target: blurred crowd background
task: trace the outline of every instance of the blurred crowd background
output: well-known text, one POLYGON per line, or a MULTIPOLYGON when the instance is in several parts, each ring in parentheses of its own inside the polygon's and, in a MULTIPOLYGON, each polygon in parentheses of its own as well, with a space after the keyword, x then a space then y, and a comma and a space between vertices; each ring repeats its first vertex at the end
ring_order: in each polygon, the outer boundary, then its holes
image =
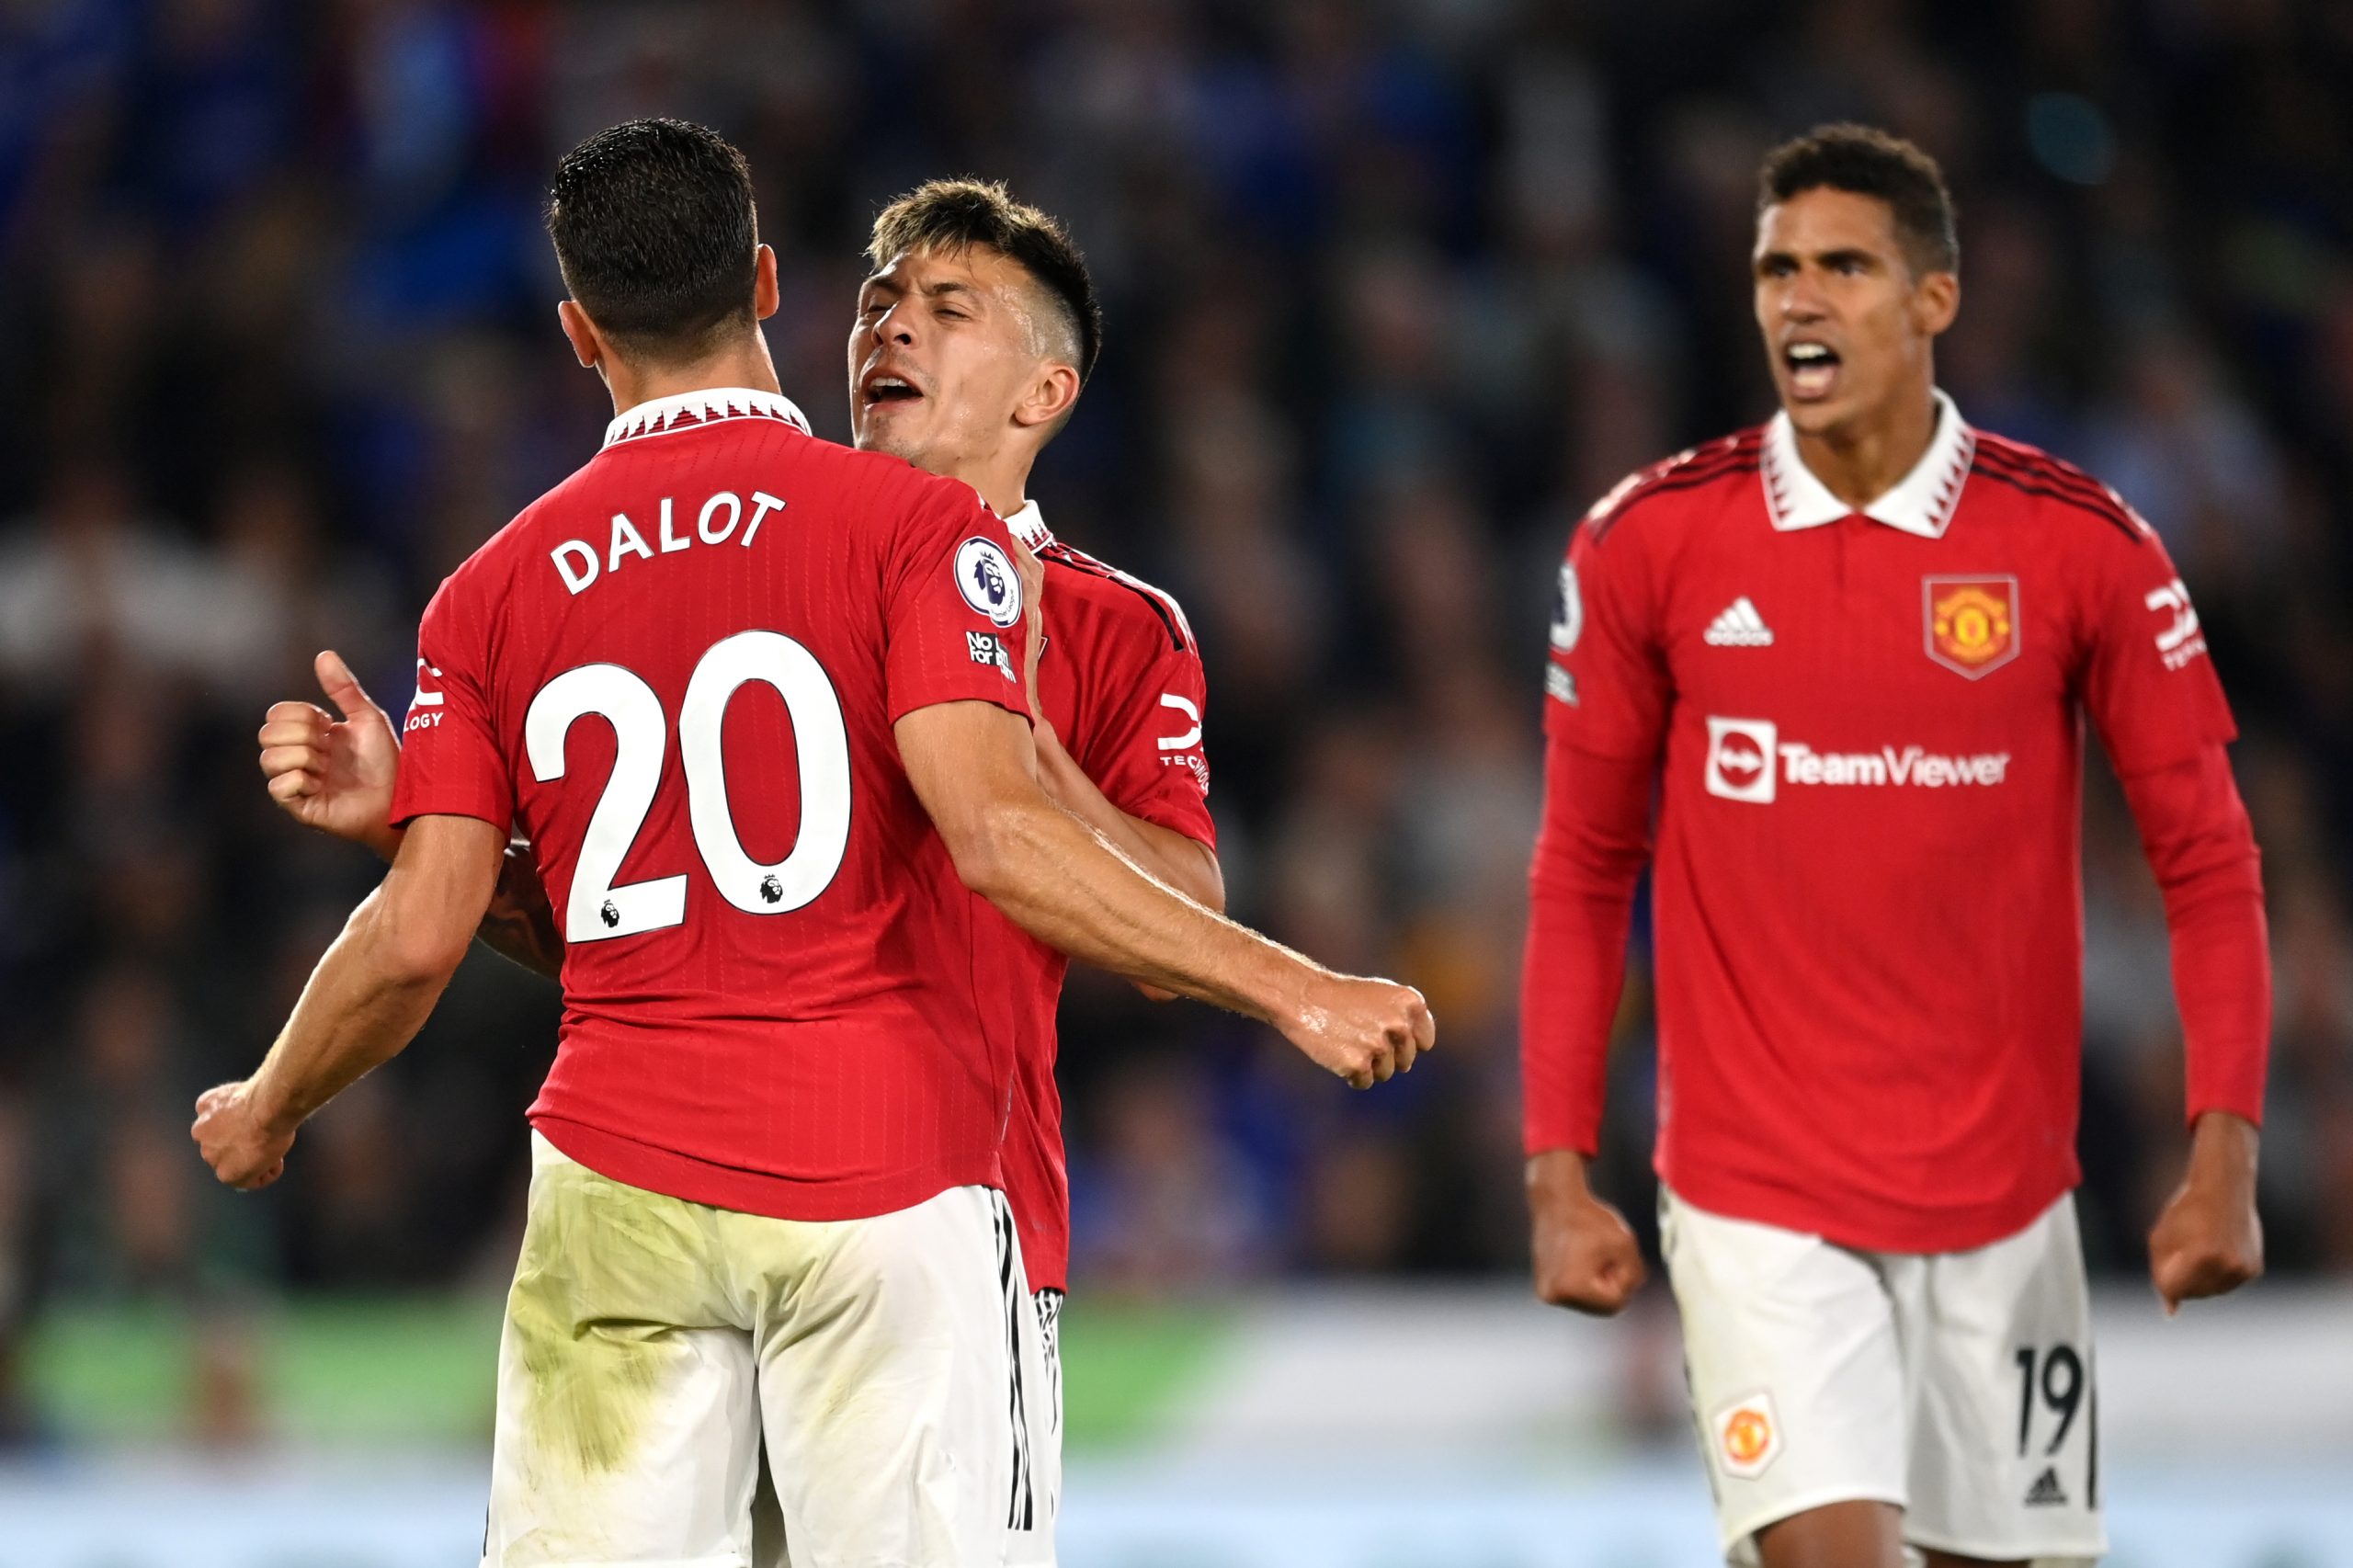
MULTIPOLYGON (((769 335, 784 385, 825 436, 846 437, 843 349, 870 215, 923 177, 979 172, 1065 218, 1094 265, 1109 319, 1103 366, 1032 488, 1059 533, 1179 595, 1208 656, 1212 796, 1235 913, 1330 962, 1417 981, 1446 1022, 1444 1055, 1379 1095, 1345 1096, 1256 1028, 1075 977, 1063 1038, 1081 1294, 1169 1297, 1307 1275, 1511 1274, 1524 1267, 1514 1018, 1527 854, 1539 803, 1539 680, 1556 560, 1572 520, 1626 472, 1770 412, 1745 279, 1756 160, 1774 141, 1830 118, 1867 118, 1917 138, 1944 162, 1962 210, 1964 305, 1939 374, 1973 422, 2044 446, 2112 482, 2164 534, 2192 586, 2245 734, 2235 759, 2266 854, 2279 992, 2264 1189, 2275 1270, 2353 1272, 2352 642, 2346 605, 2353 485, 2353 5, 2262 0, 877 0, 871 5, 385 0, 0 0, 0 1428, 22 1427, 6 1368, 27 1328, 94 1301, 210 1304, 300 1291, 494 1288, 510 1271, 526 1168, 520 1113, 551 1054, 553 987, 477 951, 420 1042, 305 1130, 286 1181, 259 1198, 218 1190, 186 1137, 194 1094, 250 1069, 376 866, 291 825, 266 800, 251 738, 269 700, 312 695, 311 653, 337 647, 395 713, 410 696, 415 619, 442 574, 597 445, 609 406, 562 343, 538 203, 557 153, 609 121, 663 112, 718 126, 750 155, 784 290, 769 335)), ((2160 907, 2112 786, 2087 788, 2086 1233, 2097 1269, 2128 1275, 2183 1149, 2179 1052, 2160 907)), ((1653 1083, 1648 964, 1636 963, 1621 1023, 1603 1181, 1645 1225, 1653 1083)), ((1919 894, 1985 920, 1961 871, 1919 894)))

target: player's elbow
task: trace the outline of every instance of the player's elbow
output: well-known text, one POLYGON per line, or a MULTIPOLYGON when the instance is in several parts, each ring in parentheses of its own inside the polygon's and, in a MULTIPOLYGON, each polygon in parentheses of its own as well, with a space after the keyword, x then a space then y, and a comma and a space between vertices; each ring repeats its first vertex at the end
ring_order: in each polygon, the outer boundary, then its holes
POLYGON ((1020 898, 1034 869, 1029 817, 1032 807, 1008 800, 982 802, 959 816, 953 824, 941 824, 942 835, 961 881, 973 893, 998 905, 1020 898))
POLYGON ((1222 915, 1227 909, 1227 894, 1221 866, 1215 855, 1202 846, 1180 890, 1204 907, 1222 915))
POLYGON ((473 937, 472 929, 453 929, 448 921, 434 918, 425 912, 405 909, 388 900, 378 908, 369 937, 378 969, 391 983, 436 987, 447 981, 461 962, 473 937))

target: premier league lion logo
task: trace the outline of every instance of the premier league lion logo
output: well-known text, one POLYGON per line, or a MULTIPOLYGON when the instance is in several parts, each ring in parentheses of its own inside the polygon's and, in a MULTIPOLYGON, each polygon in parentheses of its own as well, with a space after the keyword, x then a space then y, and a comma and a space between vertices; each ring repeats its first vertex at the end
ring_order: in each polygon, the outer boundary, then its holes
POLYGON ((999 628, 1010 628, 1022 615, 1022 585, 1011 562, 1003 548, 984 537, 969 538, 960 546, 955 562, 955 576, 960 592, 968 604, 999 628))
POLYGON ((1006 575, 995 560, 983 555, 976 558, 973 564, 975 583, 986 602, 993 608, 1002 604, 1008 591, 1006 575))

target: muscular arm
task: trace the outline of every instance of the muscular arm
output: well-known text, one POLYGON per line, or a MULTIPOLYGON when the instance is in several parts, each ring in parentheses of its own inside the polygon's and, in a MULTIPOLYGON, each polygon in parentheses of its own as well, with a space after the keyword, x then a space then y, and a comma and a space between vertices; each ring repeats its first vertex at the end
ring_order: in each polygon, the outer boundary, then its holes
MULTIPOLYGON (((528 846, 510 843, 503 855, 493 894, 474 935, 484 946, 519 966, 551 979, 559 979, 566 947, 528 846)), ((379 831, 360 839, 388 861, 396 859, 408 828, 381 824, 379 831)))
POLYGON ((896 735, 906 774, 947 846, 965 883, 1040 940, 1135 981, 1214 1004, 1275 1025, 1313 1058, 1360 1087, 1405 1067, 1433 1039, 1427 1007, 1410 988, 1334 974, 1155 881, 1046 794, 1039 783, 1029 726, 1018 716, 987 703, 960 700, 919 709, 897 721, 896 735))
POLYGON ((275 1178, 299 1126, 346 1087, 403 1049, 422 1025, 460 960, 493 892, 503 837, 499 828, 468 817, 435 816, 419 819, 406 835, 385 881, 361 903, 314 971, 281 1034, 250 1080, 208 1091, 193 1133, 223 1182, 255 1187, 275 1178))
POLYGON ((1225 904, 1225 891, 1218 858, 1209 846, 1179 832, 1127 812, 1110 801, 1070 756, 1052 725, 1040 717, 1034 727, 1039 781, 1050 798, 1097 832, 1146 873, 1208 909, 1222 914, 1225 904))
MULTIPOLYGON (((1040 715, 1034 726, 1040 781, 1051 799, 1085 823, 1147 874, 1207 908, 1221 914, 1225 910, 1225 891, 1219 859, 1211 846, 1178 832, 1126 812, 1109 800, 1063 746, 1055 728, 1040 715)), ((1136 988, 1154 1002, 1172 1000, 1176 994, 1141 981, 1136 988)))

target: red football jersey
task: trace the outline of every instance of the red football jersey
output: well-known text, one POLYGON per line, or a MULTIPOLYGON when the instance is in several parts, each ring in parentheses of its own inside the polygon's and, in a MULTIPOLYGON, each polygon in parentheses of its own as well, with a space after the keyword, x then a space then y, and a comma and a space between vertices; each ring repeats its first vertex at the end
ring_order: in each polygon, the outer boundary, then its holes
POLYGON ((1021 711, 1025 621, 1006 528, 965 485, 812 437, 793 405, 775 394, 729 390, 649 402, 615 419, 598 456, 522 513, 449 576, 425 614, 394 815, 470 814, 527 835, 567 942, 559 1051, 530 1119, 561 1150, 611 1178, 698 1202, 797 1220, 858 1218, 905 1208, 955 1184, 997 1185, 1013 1070, 1014 1010, 990 954, 995 913, 965 889, 900 767, 892 725, 909 710, 972 699, 1021 711))
MULTIPOLYGON (((1206 801, 1210 776, 1201 737, 1206 678, 1189 625, 1175 598, 1053 539, 1033 502, 1007 522, 1044 564, 1044 643, 1039 668, 1040 703, 1067 751, 1108 800, 1125 812, 1215 847, 1215 830, 1206 801)), ((1057 1051, 1056 1011, 1068 964, 1066 957, 1003 922, 1021 1016, 1013 1116, 1005 1148, 1006 1192, 1018 1228, 1028 1278, 1034 1290, 1066 1288, 1070 1219, 1060 1098, 1054 1073, 1057 1051)))
MULTIPOLYGON (((2120 777, 2192 761, 2234 731, 2187 593, 2155 535, 2111 491, 2038 450, 1971 429, 1940 393, 1938 435, 1914 473, 1861 515, 1838 501, 1801 462, 1787 420, 1711 443, 1629 480, 1594 508, 1572 538, 1552 641, 1546 726, 1555 755, 1649 762, 1660 770, 1653 882, 1661 1085, 1658 1171, 1698 1207, 1881 1250, 1965 1250, 2015 1232, 2075 1184, 2083 938, 2079 844, 2082 717, 2087 713, 2120 777)), ((1607 1029, 1598 1016, 1573 1024, 1540 1008, 1546 955, 1531 943, 1526 1074, 1530 1149, 1592 1146, 1599 1113, 1599 1048, 1568 1033, 1607 1029)), ((1589 862, 1615 851, 1566 846, 1589 862)))

